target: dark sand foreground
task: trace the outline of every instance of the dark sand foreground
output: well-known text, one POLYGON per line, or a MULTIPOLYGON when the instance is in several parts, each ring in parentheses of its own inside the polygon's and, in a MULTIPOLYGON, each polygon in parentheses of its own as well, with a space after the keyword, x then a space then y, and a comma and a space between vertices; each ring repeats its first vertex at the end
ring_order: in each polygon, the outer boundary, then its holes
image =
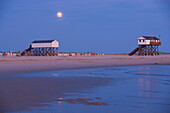
POLYGON ((96 87, 104 86, 108 84, 112 79, 108 78, 88 77, 78 77, 80 78, 74 77, 71 78, 67 77, 63 78, 55 77, 26 77, 22 76, 18 77, 14 76, 11 77, 1 76, 0 83, 0 113, 15 112, 19 113, 21 111, 30 111, 30 113, 32 113, 30 107, 44 107, 49 105, 44 103, 50 103, 54 101, 58 101, 57 98, 65 97, 69 95, 68 93, 76 92, 84 90, 87 90, 96 87))
POLYGON ((0 74, 11 74, 16 73, 33 72, 42 71, 55 70, 74 69, 84 68, 101 67, 119 66, 136 65, 169 65, 170 63, 170 55, 149 56, 137 56, 119 55, 106 55, 102 56, 56 56, 23 56, 25 57, 8 56, 6 57, 0 56, 0 74))

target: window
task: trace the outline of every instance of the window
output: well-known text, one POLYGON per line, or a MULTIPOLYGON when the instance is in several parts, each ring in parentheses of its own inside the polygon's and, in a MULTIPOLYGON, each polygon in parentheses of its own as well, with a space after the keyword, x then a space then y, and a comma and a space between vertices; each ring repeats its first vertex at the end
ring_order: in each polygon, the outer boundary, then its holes
POLYGON ((142 41, 145 42, 145 40, 142 41))
POLYGON ((141 40, 138 41, 141 42, 141 40))

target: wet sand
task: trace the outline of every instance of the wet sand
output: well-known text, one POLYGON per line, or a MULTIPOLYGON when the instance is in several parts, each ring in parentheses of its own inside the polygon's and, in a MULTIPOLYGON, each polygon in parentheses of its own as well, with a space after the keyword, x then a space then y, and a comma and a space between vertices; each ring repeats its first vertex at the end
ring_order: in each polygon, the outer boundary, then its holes
POLYGON ((109 85, 107 84, 114 78, 109 78, 89 77, 66 77, 62 78, 58 77, 38 77, 12 76, 8 75, 6 76, 0 76, 0 111, 1 113, 12 112, 26 111, 30 111, 32 109, 29 107, 42 107, 49 106, 49 104, 44 104, 46 103, 50 103, 54 101, 64 101, 70 103, 78 103, 88 105, 108 105, 108 103, 102 102, 97 102, 95 101, 99 98, 91 99, 87 98, 69 99, 62 100, 59 98, 63 98, 70 95, 68 93, 76 92, 80 92, 81 91, 86 90, 97 87, 109 85), (89 102, 89 100, 93 100, 93 102, 89 102))
POLYGON ((22 57, 12 56, 8 56, 6 57, 0 56, 0 74, 11 74, 16 73, 35 72, 42 71, 55 70, 74 69, 84 68, 103 67, 118 66, 137 65, 152 65, 157 64, 155 65, 160 65, 164 64, 165 65, 169 65, 170 63, 170 55, 149 56, 138 56, 118 55, 105 55, 103 56, 57 56, 26 56, 22 57))

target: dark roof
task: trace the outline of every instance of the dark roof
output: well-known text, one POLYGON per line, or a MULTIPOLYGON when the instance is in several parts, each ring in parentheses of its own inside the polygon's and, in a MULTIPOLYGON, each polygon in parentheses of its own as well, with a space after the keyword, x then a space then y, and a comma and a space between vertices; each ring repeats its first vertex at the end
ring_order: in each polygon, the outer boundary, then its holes
POLYGON ((50 43, 54 41, 55 40, 36 40, 31 43, 50 43))
POLYGON ((141 36, 147 39, 155 39, 160 40, 156 37, 150 36, 141 36))

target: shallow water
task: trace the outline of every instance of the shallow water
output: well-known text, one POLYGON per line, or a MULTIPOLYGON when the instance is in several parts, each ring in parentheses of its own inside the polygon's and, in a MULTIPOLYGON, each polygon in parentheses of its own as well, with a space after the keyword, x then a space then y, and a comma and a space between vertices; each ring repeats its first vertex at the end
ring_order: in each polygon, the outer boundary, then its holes
POLYGON ((0 112, 3 113, 69 113, 169 113, 170 111, 170 65, 147 65, 145 66, 131 66, 111 67, 101 68, 81 69, 71 70, 53 71, 41 72, 22 74, 17 74, 0 76, 0 112))

